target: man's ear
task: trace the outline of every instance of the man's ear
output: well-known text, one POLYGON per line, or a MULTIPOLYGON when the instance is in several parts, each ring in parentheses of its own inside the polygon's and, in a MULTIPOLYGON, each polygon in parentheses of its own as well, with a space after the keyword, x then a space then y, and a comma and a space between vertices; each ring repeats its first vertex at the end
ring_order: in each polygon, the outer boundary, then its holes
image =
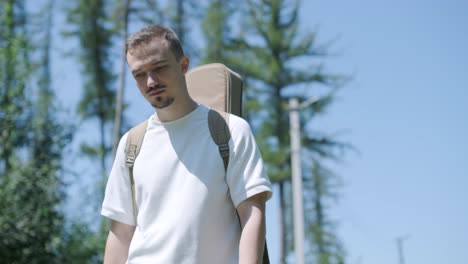
POLYGON ((182 71, 184 74, 188 71, 189 65, 189 61, 190 63, 189 57, 185 56, 183 56, 180 61, 181 67, 182 67, 182 71))

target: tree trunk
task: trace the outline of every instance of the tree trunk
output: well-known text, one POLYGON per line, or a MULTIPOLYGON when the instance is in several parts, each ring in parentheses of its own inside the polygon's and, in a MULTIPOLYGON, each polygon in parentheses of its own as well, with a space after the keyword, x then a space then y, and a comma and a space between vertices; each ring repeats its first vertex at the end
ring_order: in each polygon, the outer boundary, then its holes
POLYGON ((280 250, 279 249, 280 254, 279 259, 280 259, 280 263, 283 264, 285 263, 286 247, 286 238, 284 230, 285 224, 284 225, 285 221, 284 209, 286 205, 285 206, 284 193, 285 192, 284 185, 284 181, 278 182, 279 186, 279 192, 280 198, 279 196, 280 202, 279 212, 280 223, 279 227, 280 239, 280 246, 279 244, 280 250))
POLYGON ((128 33, 128 29, 129 11, 131 0, 125 0, 123 10, 123 18, 124 20, 122 36, 122 43, 123 45, 121 55, 120 63, 120 68, 117 91, 116 100, 115 118, 114 122, 112 151, 113 157, 115 157, 121 134, 120 135, 121 130, 123 106, 123 96, 125 85, 126 61, 126 55, 125 44, 128 33))

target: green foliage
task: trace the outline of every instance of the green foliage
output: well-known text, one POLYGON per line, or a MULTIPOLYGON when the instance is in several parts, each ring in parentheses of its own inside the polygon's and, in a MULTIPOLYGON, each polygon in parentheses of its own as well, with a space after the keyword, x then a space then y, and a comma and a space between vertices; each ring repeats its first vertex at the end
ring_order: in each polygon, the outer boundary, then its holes
POLYGON ((87 224, 75 222, 64 232, 63 243, 61 243, 59 250, 62 253, 59 258, 60 263, 79 264, 94 264, 103 263, 103 255, 105 243, 105 238, 97 233, 92 231, 87 224))
POLYGON ((83 1, 76 2, 74 7, 68 10, 68 23, 76 28, 68 32, 64 35, 69 36, 78 37, 81 47, 78 51, 78 55, 82 65, 82 72, 86 81, 85 83, 83 97, 78 106, 78 111, 85 119, 90 118, 97 117, 103 121, 112 120, 114 105, 113 107, 114 96, 113 92, 110 88, 110 83, 113 79, 112 66, 110 58, 110 49, 112 45, 113 30, 109 29, 107 18, 105 15, 105 2, 101 0, 95 1, 83 1))
POLYGON ((49 168, 45 166, 39 170, 31 164, 19 165, 19 161, 15 161, 14 170, 4 173, 0 188, 0 209, 2 212, 0 219, 0 253, 1 259, 7 263, 56 263, 54 260, 58 254, 57 247, 61 240, 61 227, 63 222, 63 218, 57 210, 57 206, 60 200, 60 194, 57 190, 59 184, 56 179, 50 176, 49 168))
POLYGON ((190 35, 194 20, 193 19, 199 17, 198 12, 200 10, 199 5, 200 5, 199 1, 191 0, 178 0, 174 1, 168 1, 168 5, 166 9, 168 25, 175 31, 184 47, 184 53, 190 57, 194 61, 198 59, 198 54, 194 43, 192 40, 190 35))
MULTIPOLYGON (((295 63, 299 59, 311 58, 308 60, 312 62, 315 54, 315 34, 309 33, 302 36, 298 30, 297 16, 299 1, 281 1, 277 0, 265 1, 258 1, 248 0, 248 10, 253 32, 245 32, 246 36, 236 39, 231 45, 239 51, 237 58, 233 60, 234 67, 250 80, 251 85, 246 88, 246 95, 257 100, 247 100, 247 110, 251 115, 255 114, 260 115, 264 114, 269 117, 254 121, 254 128, 257 133, 257 140, 262 147, 262 153, 269 165, 269 174, 274 182, 288 180, 290 172, 289 163, 289 126, 287 106, 288 98, 285 94, 285 90, 296 86, 306 84, 308 88, 316 84, 330 86, 333 90, 343 78, 339 76, 324 73, 321 67, 316 67, 295 63), (262 86, 262 88, 252 86, 262 86)), ((321 112, 332 100, 333 96, 325 96, 308 108, 300 112, 304 116, 311 116, 321 112)), ((293 94, 301 98, 305 98, 311 94, 307 92, 306 94, 293 94)))
POLYGON ((164 10, 159 0, 146 0, 144 1, 132 1, 130 11, 131 14, 137 17, 138 21, 146 25, 155 24, 165 24, 167 19, 166 16, 167 10, 164 10))
POLYGON ((312 246, 308 253, 310 259, 315 259, 316 263, 325 264, 337 264, 344 263, 344 259, 345 253, 341 242, 333 231, 337 229, 335 223, 331 221, 328 212, 330 208, 339 199, 339 189, 341 185, 340 178, 317 160, 312 160, 311 173, 312 177, 306 180, 304 183, 306 194, 311 199, 305 199, 304 207, 306 218, 310 219, 307 225, 308 232, 311 236, 312 246))
POLYGON ((81 0, 72 3, 67 12, 67 20, 72 29, 66 32, 65 36, 78 38, 81 47, 76 52, 82 65, 82 72, 85 83, 83 89, 82 97, 78 105, 78 112, 85 120, 97 118, 99 125, 99 132, 100 136, 99 147, 100 151, 88 151, 84 153, 90 155, 96 155, 100 159, 101 172, 103 179, 106 172, 106 158, 110 148, 110 142, 107 142, 105 135, 108 134, 106 125, 114 119, 115 99, 115 91, 111 88, 114 78, 111 56, 112 41, 115 34, 111 21, 107 14, 108 6, 105 5, 110 2, 103 0, 89 1, 81 0))
MULTIPOLYGON (((244 30, 239 37, 229 43, 231 49, 236 50, 237 56, 232 56, 229 63, 247 79, 247 86, 245 90, 247 113, 256 136, 257 141, 267 165, 268 173, 273 182, 279 183, 282 219, 286 231, 282 232, 283 244, 281 262, 285 263, 292 251, 293 238, 290 231, 293 227, 291 206, 290 169, 290 145, 288 100, 292 95, 305 102, 314 94, 319 95, 317 87, 329 90, 308 107, 300 110, 302 128, 315 116, 322 113, 333 101, 336 90, 347 77, 331 74, 325 71, 322 65, 314 65, 317 55, 327 55, 324 51, 315 46, 316 37, 314 33, 303 33, 299 32, 298 15, 300 1, 274 0, 246 0, 248 17, 244 30)), ((347 149, 347 145, 326 136, 319 138, 310 133, 303 133, 302 138, 304 151, 317 158, 333 158, 338 159, 337 150, 347 149)), ((324 234, 325 226, 309 213, 305 220, 305 224, 310 227, 306 232, 307 245, 311 245, 305 249, 316 257, 319 251, 314 250, 314 246, 323 247, 327 240, 317 238, 317 234, 324 234)), ((304 198, 307 203, 313 200, 314 195, 324 195, 312 187, 315 185, 304 185, 304 198)), ((317 180, 309 171, 302 174, 305 180, 317 180)), ((324 215, 325 209, 313 207, 312 212, 324 215)), ((320 257, 323 263, 336 263, 320 257)), ((311 162, 303 164, 307 168, 312 166, 311 162)))
POLYGON ((31 22, 25 21, 26 17, 35 18, 34 14, 26 14, 23 1, 9 1, 2 4, 0 11, 1 24, 0 51, 1 60, 0 88, 1 94, 0 115, 2 119, 2 141, 0 167, 0 236, 0 258, 3 263, 61 263, 60 256, 64 253, 59 250, 64 244, 63 235, 64 216, 60 210, 61 202, 64 198, 64 186, 59 173, 62 168, 62 152, 71 139, 71 127, 59 121, 60 108, 56 106, 51 86, 49 53, 51 13, 45 14, 46 21, 38 20, 31 22), (40 30, 34 34, 28 34, 30 25, 37 26, 40 30))
POLYGON ((210 0, 205 17, 202 23, 202 28, 206 43, 204 54, 202 60, 202 64, 217 62, 224 63, 230 65, 227 56, 227 51, 229 44, 230 28, 228 23, 230 16, 234 10, 232 7, 232 2, 223 0, 210 0))
POLYGON ((28 61, 26 50, 28 44, 24 33, 25 29, 23 1, 13 1, 11 0, 0 3, 0 82, 0 118, 1 122, 0 139, 2 146, 0 149, 0 169, 10 169, 12 166, 12 158, 14 149, 24 145, 28 123, 29 114, 27 111, 30 105, 30 101, 23 96, 25 92, 27 79, 30 73, 30 65, 28 61))

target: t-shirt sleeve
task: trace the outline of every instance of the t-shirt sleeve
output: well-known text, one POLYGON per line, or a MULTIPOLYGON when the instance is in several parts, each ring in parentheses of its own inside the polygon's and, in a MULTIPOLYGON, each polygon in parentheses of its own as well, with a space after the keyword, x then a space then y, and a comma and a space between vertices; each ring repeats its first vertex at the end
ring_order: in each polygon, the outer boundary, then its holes
POLYGON ((230 195, 235 207, 248 198, 259 193, 267 192, 267 200, 272 196, 271 184, 264 168, 263 161, 251 130, 247 122, 244 120, 237 117, 231 116, 230 119, 231 134, 229 163, 227 173, 227 180, 230 190, 230 195))
POLYGON ((102 205, 101 214, 106 217, 119 222, 135 226, 135 221, 133 213, 133 205, 128 168, 125 162, 125 150, 128 134, 127 132, 120 140, 116 155, 106 186, 104 200, 102 205))

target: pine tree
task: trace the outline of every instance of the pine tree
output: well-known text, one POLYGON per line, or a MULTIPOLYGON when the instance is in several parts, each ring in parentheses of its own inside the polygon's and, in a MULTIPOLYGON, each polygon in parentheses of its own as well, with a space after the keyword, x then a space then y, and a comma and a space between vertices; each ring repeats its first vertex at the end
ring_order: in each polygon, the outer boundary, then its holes
POLYGON ((115 157, 122 130, 122 126, 124 106, 124 102, 123 97, 125 88, 126 70, 126 55, 125 42, 127 38, 128 34, 130 11, 132 0, 122 0, 118 5, 115 11, 117 20, 115 21, 116 27, 116 31, 121 33, 121 47, 120 62, 118 80, 118 85, 117 89, 115 114, 113 134, 112 153, 112 157, 115 157))
POLYGON ((19 1, 10 0, 1 2, 0 15, 0 75, 0 118, 2 121, 1 125, 0 140, 2 143, 0 150, 0 170, 5 173, 12 170, 15 157, 15 149, 23 145, 26 131, 28 116, 28 109, 30 102, 24 95, 26 88, 27 79, 30 73, 31 65, 28 63, 27 56, 26 26, 25 19, 24 1, 19 1))
MULTIPOLYGON (((291 199, 290 172, 290 144, 287 102, 290 96, 296 97, 303 101, 307 100, 315 92, 310 88, 318 86, 328 88, 328 92, 310 107, 301 111, 301 127, 305 126, 307 121, 328 106, 332 101, 335 90, 343 81, 345 77, 330 74, 324 71, 323 67, 313 63, 318 55, 326 55, 325 51, 318 49, 315 44, 315 34, 309 33, 304 35, 299 33, 298 14, 301 1, 273 0, 262 1, 252 0, 247 0, 248 24, 241 29, 241 36, 232 44, 238 49, 238 55, 232 58, 231 62, 238 71, 247 79, 249 84, 246 89, 246 99, 247 111, 260 148, 267 165, 268 173, 273 182, 279 184, 280 211, 282 228, 280 235, 282 239, 281 248, 281 263, 285 263, 293 248, 291 199)), ((325 151, 324 156, 335 148, 344 145, 329 138, 317 140, 309 133, 303 133, 303 146, 307 150, 318 155, 318 151, 325 151)), ((314 240, 309 228, 305 237, 309 245, 316 245, 320 240, 314 240)), ((314 223, 315 219, 306 214, 305 222, 308 227, 314 223)), ((305 173, 304 177, 312 177, 310 173, 305 173)), ((310 196, 304 196, 305 201, 310 200, 310 196)), ((304 195, 312 193, 305 190, 304 195)))
POLYGON ((166 9, 169 15, 167 16, 168 26, 174 30, 183 46, 185 54, 190 57, 192 62, 199 60, 198 52, 196 52, 196 48, 192 38, 190 34, 195 27, 193 26, 199 16, 199 1, 189 0, 177 0, 175 1, 170 1, 166 9))
POLYGON ((82 72, 85 82, 83 89, 83 96, 78 105, 78 112, 84 120, 89 120, 94 119, 98 121, 99 135, 99 141, 95 142, 91 139, 81 145, 83 153, 91 157, 97 157, 100 162, 101 186, 99 196, 102 196, 107 173, 106 166, 106 161, 111 150, 111 143, 106 137, 109 133, 109 123, 114 119, 115 101, 115 89, 112 90, 114 77, 111 55, 112 42, 114 35, 108 14, 109 6, 107 1, 103 0, 88 1, 86 0, 82 0, 74 2, 70 2, 72 6, 68 10, 67 20, 72 29, 66 32, 66 36, 79 38, 80 48, 76 51, 82 65, 82 72))
POLYGON ((165 24, 168 19, 167 14, 167 10, 161 5, 161 1, 155 0, 147 0, 143 1, 133 1, 130 10, 130 14, 135 17, 137 22, 140 22, 145 25, 161 24, 165 24))
MULTIPOLYGON (((92 159, 99 161, 99 169, 97 175, 101 176, 94 181, 97 188, 93 190, 93 199, 88 198, 87 205, 96 206, 102 201, 108 171, 106 166, 112 150, 111 127, 115 117, 116 102, 115 98, 114 73, 112 53, 115 30, 111 15, 113 1, 99 0, 88 1, 80 0, 66 3, 66 16, 68 28, 64 30, 64 36, 77 39, 79 44, 78 48, 73 50, 72 54, 78 57, 84 82, 82 89, 82 96, 79 101, 77 111, 84 121, 97 121, 98 139, 88 137, 81 145, 81 152, 92 159)), ((95 220, 101 220, 94 217, 92 226, 88 224, 89 219, 72 220, 72 224, 67 226, 64 244, 62 250, 75 252, 69 255, 63 255, 64 262, 73 263, 72 254, 82 255, 90 263, 97 263, 102 262, 102 256, 108 225, 108 221, 102 221, 98 224, 95 220), (80 248, 73 248, 76 241, 83 241, 80 248), (94 231, 98 225, 98 230, 94 231)))
POLYGON ((338 200, 339 196, 338 190, 341 185, 340 178, 317 160, 312 159, 311 170, 311 177, 304 182, 306 192, 304 196, 312 198, 306 199, 304 207, 306 218, 311 219, 305 227, 311 235, 309 241, 313 242, 307 254, 308 259, 315 259, 315 263, 324 264, 340 264, 345 262, 345 253, 341 241, 333 231, 335 228, 335 223, 330 218, 328 212, 330 206, 334 204, 338 200))
POLYGON ((56 107, 53 102, 54 95, 51 88, 50 67, 50 38, 51 12, 45 15, 46 21, 39 20, 27 21, 26 18, 34 19, 36 14, 27 14, 24 5, 24 1, 10 1, 2 3, 0 15, 2 28, 0 56, 7 60, 1 67, 6 74, 1 76, 1 87, 2 101, 0 114, 4 120, 9 122, 7 126, 2 127, 6 148, 2 148, 2 164, 0 171, 0 241, 0 259, 6 263, 60 263, 58 259, 64 218, 59 208, 63 197, 63 185, 59 175, 63 150, 71 135, 66 125, 61 124, 55 115, 56 107), (43 43, 43 46, 33 46, 33 43, 43 43), (36 25, 36 30, 29 28, 36 25), (33 30, 37 34, 29 34, 33 30))
POLYGON ((24 1, 9 0, 1 3, 0 12, 0 61, 1 65, 0 74, 0 108, 1 126, 0 139, 2 143, 0 150, 1 157, 0 164, 0 209, 2 213, 0 217, 0 257, 5 260, 22 259, 22 247, 35 252, 37 246, 31 243, 30 233, 34 230, 23 220, 18 222, 25 213, 23 208, 18 207, 18 202, 23 202, 24 193, 16 193, 16 189, 25 181, 21 173, 25 171, 20 151, 27 141, 27 121, 31 117, 27 110, 31 103, 30 98, 25 97, 26 84, 30 74, 30 65, 27 59, 27 49, 24 1))
POLYGON ((202 28, 206 44, 201 61, 202 64, 218 62, 229 65, 228 54, 230 35, 230 28, 228 23, 230 16, 234 10, 232 7, 232 2, 224 0, 211 0, 209 2, 205 17, 202 24, 202 28))

